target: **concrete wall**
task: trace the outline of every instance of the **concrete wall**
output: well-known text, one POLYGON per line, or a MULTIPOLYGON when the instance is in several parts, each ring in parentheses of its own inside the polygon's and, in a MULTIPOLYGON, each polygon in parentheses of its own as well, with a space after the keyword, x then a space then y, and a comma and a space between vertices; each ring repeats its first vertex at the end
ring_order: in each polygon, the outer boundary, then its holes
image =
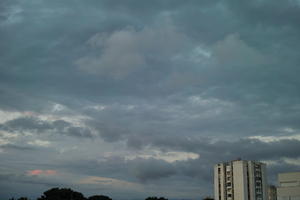
POLYGON ((233 172, 234 194, 234 199, 237 200, 246 200, 248 199, 248 195, 247 184, 248 184, 246 170, 246 162, 244 161, 237 161, 233 162, 233 172))
POLYGON ((225 171, 225 167, 223 163, 214 166, 214 190, 215 200, 225 200, 226 193, 225 192, 225 176, 224 178, 225 171), (221 195, 219 193, 219 178, 220 180, 221 187, 220 185, 221 192, 220 190, 221 195), (218 173, 218 168, 220 168, 220 176, 218 173), (219 196, 221 196, 222 197, 220 199, 219 196))
POLYGON ((267 178, 267 174, 266 165, 264 164, 261 165, 262 177, 262 181, 263 195, 263 199, 267 200, 268 198, 268 187, 267 178))
POLYGON ((278 181, 280 186, 277 189, 277 200, 300 200, 300 172, 293 172, 291 173, 282 173, 278 175, 278 181))
MULTIPOLYGON (((250 186, 255 184, 254 173, 254 163, 252 161, 248 161, 248 166, 249 180, 249 184, 250 186)), ((250 195, 250 200, 255 200, 255 187, 249 187, 250 192, 249 197, 250 195)))

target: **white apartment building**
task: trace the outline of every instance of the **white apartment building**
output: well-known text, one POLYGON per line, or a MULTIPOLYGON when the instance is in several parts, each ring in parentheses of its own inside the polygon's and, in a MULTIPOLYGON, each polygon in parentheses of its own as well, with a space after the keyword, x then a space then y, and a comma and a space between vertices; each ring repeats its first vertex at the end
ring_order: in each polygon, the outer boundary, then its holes
POLYGON ((291 172, 289 173, 282 173, 278 174, 278 179, 279 187, 277 187, 277 200, 300 200, 300 172, 291 172))
POLYGON ((267 190, 266 165, 260 162, 241 160, 235 160, 230 162, 220 163, 214 166, 214 188, 215 200, 268 200, 267 190))

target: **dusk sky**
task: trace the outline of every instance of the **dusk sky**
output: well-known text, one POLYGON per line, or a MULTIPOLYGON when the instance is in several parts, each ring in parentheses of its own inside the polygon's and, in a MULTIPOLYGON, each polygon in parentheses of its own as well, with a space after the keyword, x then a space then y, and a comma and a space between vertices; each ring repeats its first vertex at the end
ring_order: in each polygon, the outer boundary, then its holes
POLYGON ((97 194, 107 195, 116 200, 144 199, 149 196, 163 196, 170 199, 196 199, 213 194, 213 164, 238 158, 261 161, 267 164, 268 180, 275 185, 278 172, 300 171, 300 0, 72 0, 0 0, 0 199, 24 196, 35 198, 52 187, 66 187, 81 192, 86 196, 97 194))

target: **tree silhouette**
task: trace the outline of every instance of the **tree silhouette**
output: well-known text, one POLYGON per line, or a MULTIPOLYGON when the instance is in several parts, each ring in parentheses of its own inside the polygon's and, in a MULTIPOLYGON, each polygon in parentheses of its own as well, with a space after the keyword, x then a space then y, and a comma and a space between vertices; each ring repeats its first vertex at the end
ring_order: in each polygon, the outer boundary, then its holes
POLYGON ((96 195, 89 197, 88 200, 112 200, 110 197, 102 195, 96 195))
POLYGON ((86 199, 81 193, 74 191, 70 189, 64 188, 61 189, 57 188, 53 188, 49 190, 43 193, 45 194, 43 195, 39 198, 36 200, 86 200, 86 199))
POLYGON ((215 200, 211 197, 206 197, 202 200, 215 200))
POLYGON ((163 197, 158 197, 160 198, 156 197, 148 197, 144 200, 169 200, 163 197))

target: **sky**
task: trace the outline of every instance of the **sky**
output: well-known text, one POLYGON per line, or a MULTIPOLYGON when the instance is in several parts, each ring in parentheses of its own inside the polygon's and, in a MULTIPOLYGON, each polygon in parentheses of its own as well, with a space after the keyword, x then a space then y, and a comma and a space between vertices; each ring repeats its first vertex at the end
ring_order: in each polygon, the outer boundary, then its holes
POLYGON ((68 0, 0 0, 0 199, 23 196, 35 198, 52 187, 66 187, 81 192, 86 196, 97 194, 107 195, 116 200, 143 199, 149 196, 163 196, 170 199, 196 199, 213 194, 213 165, 238 158, 261 161, 267 164, 268 182, 275 185, 279 172, 300 171, 300 36, 300 0, 253 0, 249 1, 231 0, 68 0))

